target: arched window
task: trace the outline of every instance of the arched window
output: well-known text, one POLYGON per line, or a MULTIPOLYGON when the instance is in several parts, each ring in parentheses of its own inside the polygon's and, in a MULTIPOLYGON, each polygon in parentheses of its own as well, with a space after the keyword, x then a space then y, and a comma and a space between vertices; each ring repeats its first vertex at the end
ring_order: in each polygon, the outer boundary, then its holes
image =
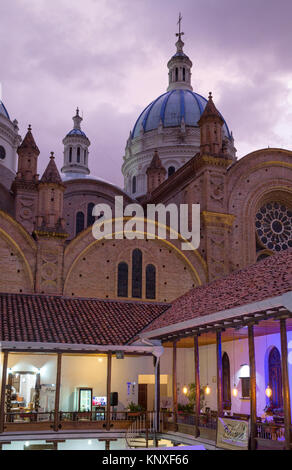
POLYGON ((136 193, 136 176, 133 176, 132 183, 132 193, 136 193))
POLYGON ((0 146, 0 160, 4 160, 6 155, 6 152, 4 147, 2 146, 0 146))
POLYGON ((225 351, 222 357, 222 369, 223 389, 223 405, 224 409, 230 410, 231 408, 231 396, 230 375, 230 364, 228 355, 225 351))
POLYGON ((146 266, 146 298, 149 299, 155 299, 156 295, 156 269, 154 265, 150 264, 146 266))
POLYGON ((168 169, 168 177, 169 177, 173 174, 175 173, 175 167, 174 166, 170 166, 168 169))
POLYGON ((274 346, 270 352, 268 362, 269 380, 269 384, 272 390, 271 402, 273 406, 279 408, 283 407, 282 381, 281 363, 281 359, 279 350, 274 346))
POLYGON ((142 296, 142 254, 141 250, 137 249, 135 249, 132 254, 132 297, 139 298, 143 297, 142 296))
POLYGON ((120 262, 118 266, 118 296, 121 297, 128 297, 128 264, 124 262, 120 262))
POLYGON ((86 166, 86 148, 84 151, 84 163, 86 166))
POLYGON ((70 147, 69 152, 69 161, 71 164, 72 160, 72 147, 70 147))
POLYGON ((78 235, 83 229, 84 231, 84 216, 83 212, 79 211, 76 215, 76 235, 78 235))
POLYGON ((87 207, 87 227, 93 225, 95 221, 95 217, 92 215, 93 209, 95 205, 94 203, 89 203, 87 207))
POLYGON ((183 67, 183 81, 185 81, 186 74, 185 73, 185 67, 183 67))
POLYGON ((77 162, 80 163, 80 147, 78 147, 77 150, 77 162))
POLYGON ((178 69, 176 66, 175 71, 175 80, 178 81, 178 69))

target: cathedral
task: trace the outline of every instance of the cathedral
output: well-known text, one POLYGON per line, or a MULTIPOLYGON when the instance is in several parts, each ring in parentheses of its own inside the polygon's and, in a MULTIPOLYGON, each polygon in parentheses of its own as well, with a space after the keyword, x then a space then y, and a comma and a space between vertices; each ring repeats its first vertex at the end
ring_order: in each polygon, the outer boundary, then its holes
POLYGON ((123 189, 90 174, 90 141, 81 125, 82 119, 77 108, 73 121, 73 127, 64 138, 64 163, 59 173, 52 152, 45 173, 39 177, 38 170, 39 150, 30 125, 23 141, 19 135, 17 120, 12 121, 4 104, 0 108, 0 121, 1 259, 6 268, 0 275, 0 288, 2 292, 52 294, 74 297, 89 297, 105 299, 122 298, 170 302, 192 288, 214 280, 292 246, 292 153, 288 150, 272 148, 261 149, 237 159, 233 135, 222 115, 215 105, 211 93, 207 99, 192 90, 192 62, 183 50, 184 45, 180 32, 176 45, 176 52, 167 63, 169 82, 167 91, 151 102, 140 114, 127 141, 122 168, 124 179, 123 189), (95 204, 105 202, 114 208, 114 196, 123 196, 124 204, 138 201, 142 204, 200 204, 201 216, 201 237, 199 250, 182 252, 174 240, 94 240, 91 230, 94 219, 92 211, 95 204), (139 279, 133 280, 134 263, 142 264, 137 269, 139 279), (147 293, 146 283, 154 284, 147 293))
MULTIPOLYGON (((160 424, 159 412, 161 400, 174 414, 173 423, 177 427, 178 401, 184 403, 187 387, 193 380, 193 353, 195 362, 197 408, 200 384, 218 389, 213 395, 206 391, 206 409, 217 409, 217 416, 223 416, 223 409, 239 413, 250 413, 252 446, 266 434, 255 425, 266 404, 261 390, 273 388, 274 406, 284 407, 285 421, 279 441, 285 436, 286 448, 291 443, 291 419, 289 389, 292 373, 288 360, 286 323, 291 340, 292 292, 291 252, 292 244, 292 151, 269 147, 238 156, 230 126, 216 106, 216 94, 203 97, 192 85, 192 62, 183 49, 182 32, 178 31, 174 54, 167 63, 168 88, 141 111, 127 139, 121 169, 124 179, 124 189, 91 174, 90 167, 90 140, 78 108, 73 118, 73 127, 63 139, 64 155, 62 169, 57 168, 54 155, 40 156, 36 128, 29 125, 25 138, 20 137, 17 120, 12 120, 4 103, 0 103, 0 327, 3 355, 0 418, 0 435, 10 429, 23 431, 23 409, 41 413, 31 425, 53 430, 68 429, 81 416, 69 414, 91 412, 94 402, 106 405, 106 425, 94 418, 80 418, 80 424, 110 430, 112 425, 121 426, 122 420, 113 417, 110 407, 117 405, 120 414, 132 400, 156 412, 156 431, 160 424), (148 204, 165 206, 187 204, 190 212, 193 204, 200 204, 200 243, 198 249, 182 251, 180 237, 173 239, 168 226, 166 238, 120 237, 94 239, 92 227, 96 220, 93 209, 98 204, 109 204, 115 218, 115 197, 122 196, 124 206, 137 202, 145 209, 148 204), (79 393, 85 385, 95 396, 85 408, 73 403, 73 391, 79 393), (47 159, 47 167, 42 175, 38 174, 39 158, 47 159), (19 375, 27 385, 25 401, 19 383, 19 375), (13 404, 6 390, 16 390, 20 387, 13 404), (242 394, 231 397, 232 381, 242 394), (116 404, 111 397, 112 388, 120 394, 116 404), (53 411, 55 415, 42 419, 42 413, 53 411), (242 373, 249 361, 251 375, 242 373), (29 385, 28 374, 34 374, 34 385, 29 385), (61 363, 65 374, 61 380, 61 363), (176 369, 178 359, 183 366, 176 369), (112 364, 116 370, 112 380, 112 364), (255 374, 255 354, 258 361, 255 374)), ((196 422, 196 437, 200 425, 196 422)), ((197 418, 202 410, 196 408, 197 418)))

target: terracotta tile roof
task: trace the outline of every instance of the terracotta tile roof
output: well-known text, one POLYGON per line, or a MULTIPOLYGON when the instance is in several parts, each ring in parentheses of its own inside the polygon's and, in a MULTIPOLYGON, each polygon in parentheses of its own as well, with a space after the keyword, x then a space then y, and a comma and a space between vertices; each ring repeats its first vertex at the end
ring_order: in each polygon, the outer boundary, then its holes
POLYGON ((112 301, 92 299, 74 299, 57 296, 31 294, 12 294, 0 293, 0 341, 25 342, 36 342, 82 344, 105 345, 110 344, 125 345, 140 331, 161 314, 169 305, 165 304, 146 303, 140 302, 112 301))
POLYGON ((164 327, 221 311, 263 300, 271 297, 275 297, 292 290, 292 249, 285 252, 271 256, 257 263, 246 268, 233 273, 225 277, 214 281, 206 285, 195 288, 175 300, 170 308, 154 321, 143 331, 150 331, 164 327))

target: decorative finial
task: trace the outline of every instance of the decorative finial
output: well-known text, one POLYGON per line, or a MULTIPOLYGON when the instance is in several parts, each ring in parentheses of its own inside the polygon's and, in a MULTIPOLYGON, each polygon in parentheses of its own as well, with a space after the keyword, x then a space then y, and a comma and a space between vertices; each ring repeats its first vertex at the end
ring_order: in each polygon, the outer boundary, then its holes
POLYGON ((76 111, 76 115, 79 116, 79 108, 77 107, 76 111))
POLYGON ((181 26, 182 16, 180 11, 179 15, 179 19, 177 23, 179 26, 179 31, 177 34, 176 32, 176 36, 180 39, 178 40, 181 40, 181 36, 184 35, 184 32, 181 32, 181 26))
POLYGON ((28 129, 28 131, 31 131, 32 129, 31 124, 29 124, 28 129))
POLYGON ((51 151, 50 159, 54 159, 54 153, 55 152, 51 151))
POLYGON ((210 90, 209 95, 209 100, 213 99, 212 98, 212 92, 210 90))

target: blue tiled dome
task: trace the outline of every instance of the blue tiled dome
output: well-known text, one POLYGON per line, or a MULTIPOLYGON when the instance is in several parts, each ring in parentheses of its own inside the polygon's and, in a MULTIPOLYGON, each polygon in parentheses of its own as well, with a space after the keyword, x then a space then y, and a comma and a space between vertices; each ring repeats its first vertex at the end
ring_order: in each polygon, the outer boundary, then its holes
POLYGON ((72 129, 67 135, 67 136, 74 135, 80 135, 86 137, 86 135, 82 130, 78 129, 72 129))
MULTIPOLYGON (((198 121, 204 110, 208 100, 196 93, 189 90, 179 89, 175 89, 164 93, 146 107, 137 120, 132 132, 132 139, 140 135, 141 124, 145 132, 157 129, 161 120, 164 127, 172 127, 179 126, 183 116, 186 125, 191 126, 198 126, 198 121)), ((224 119, 224 124, 223 128, 226 136, 230 138, 231 136, 227 125, 224 119)))
POLYGON ((0 114, 4 115, 6 118, 10 119, 8 112, 6 108, 0 99, 0 114))

